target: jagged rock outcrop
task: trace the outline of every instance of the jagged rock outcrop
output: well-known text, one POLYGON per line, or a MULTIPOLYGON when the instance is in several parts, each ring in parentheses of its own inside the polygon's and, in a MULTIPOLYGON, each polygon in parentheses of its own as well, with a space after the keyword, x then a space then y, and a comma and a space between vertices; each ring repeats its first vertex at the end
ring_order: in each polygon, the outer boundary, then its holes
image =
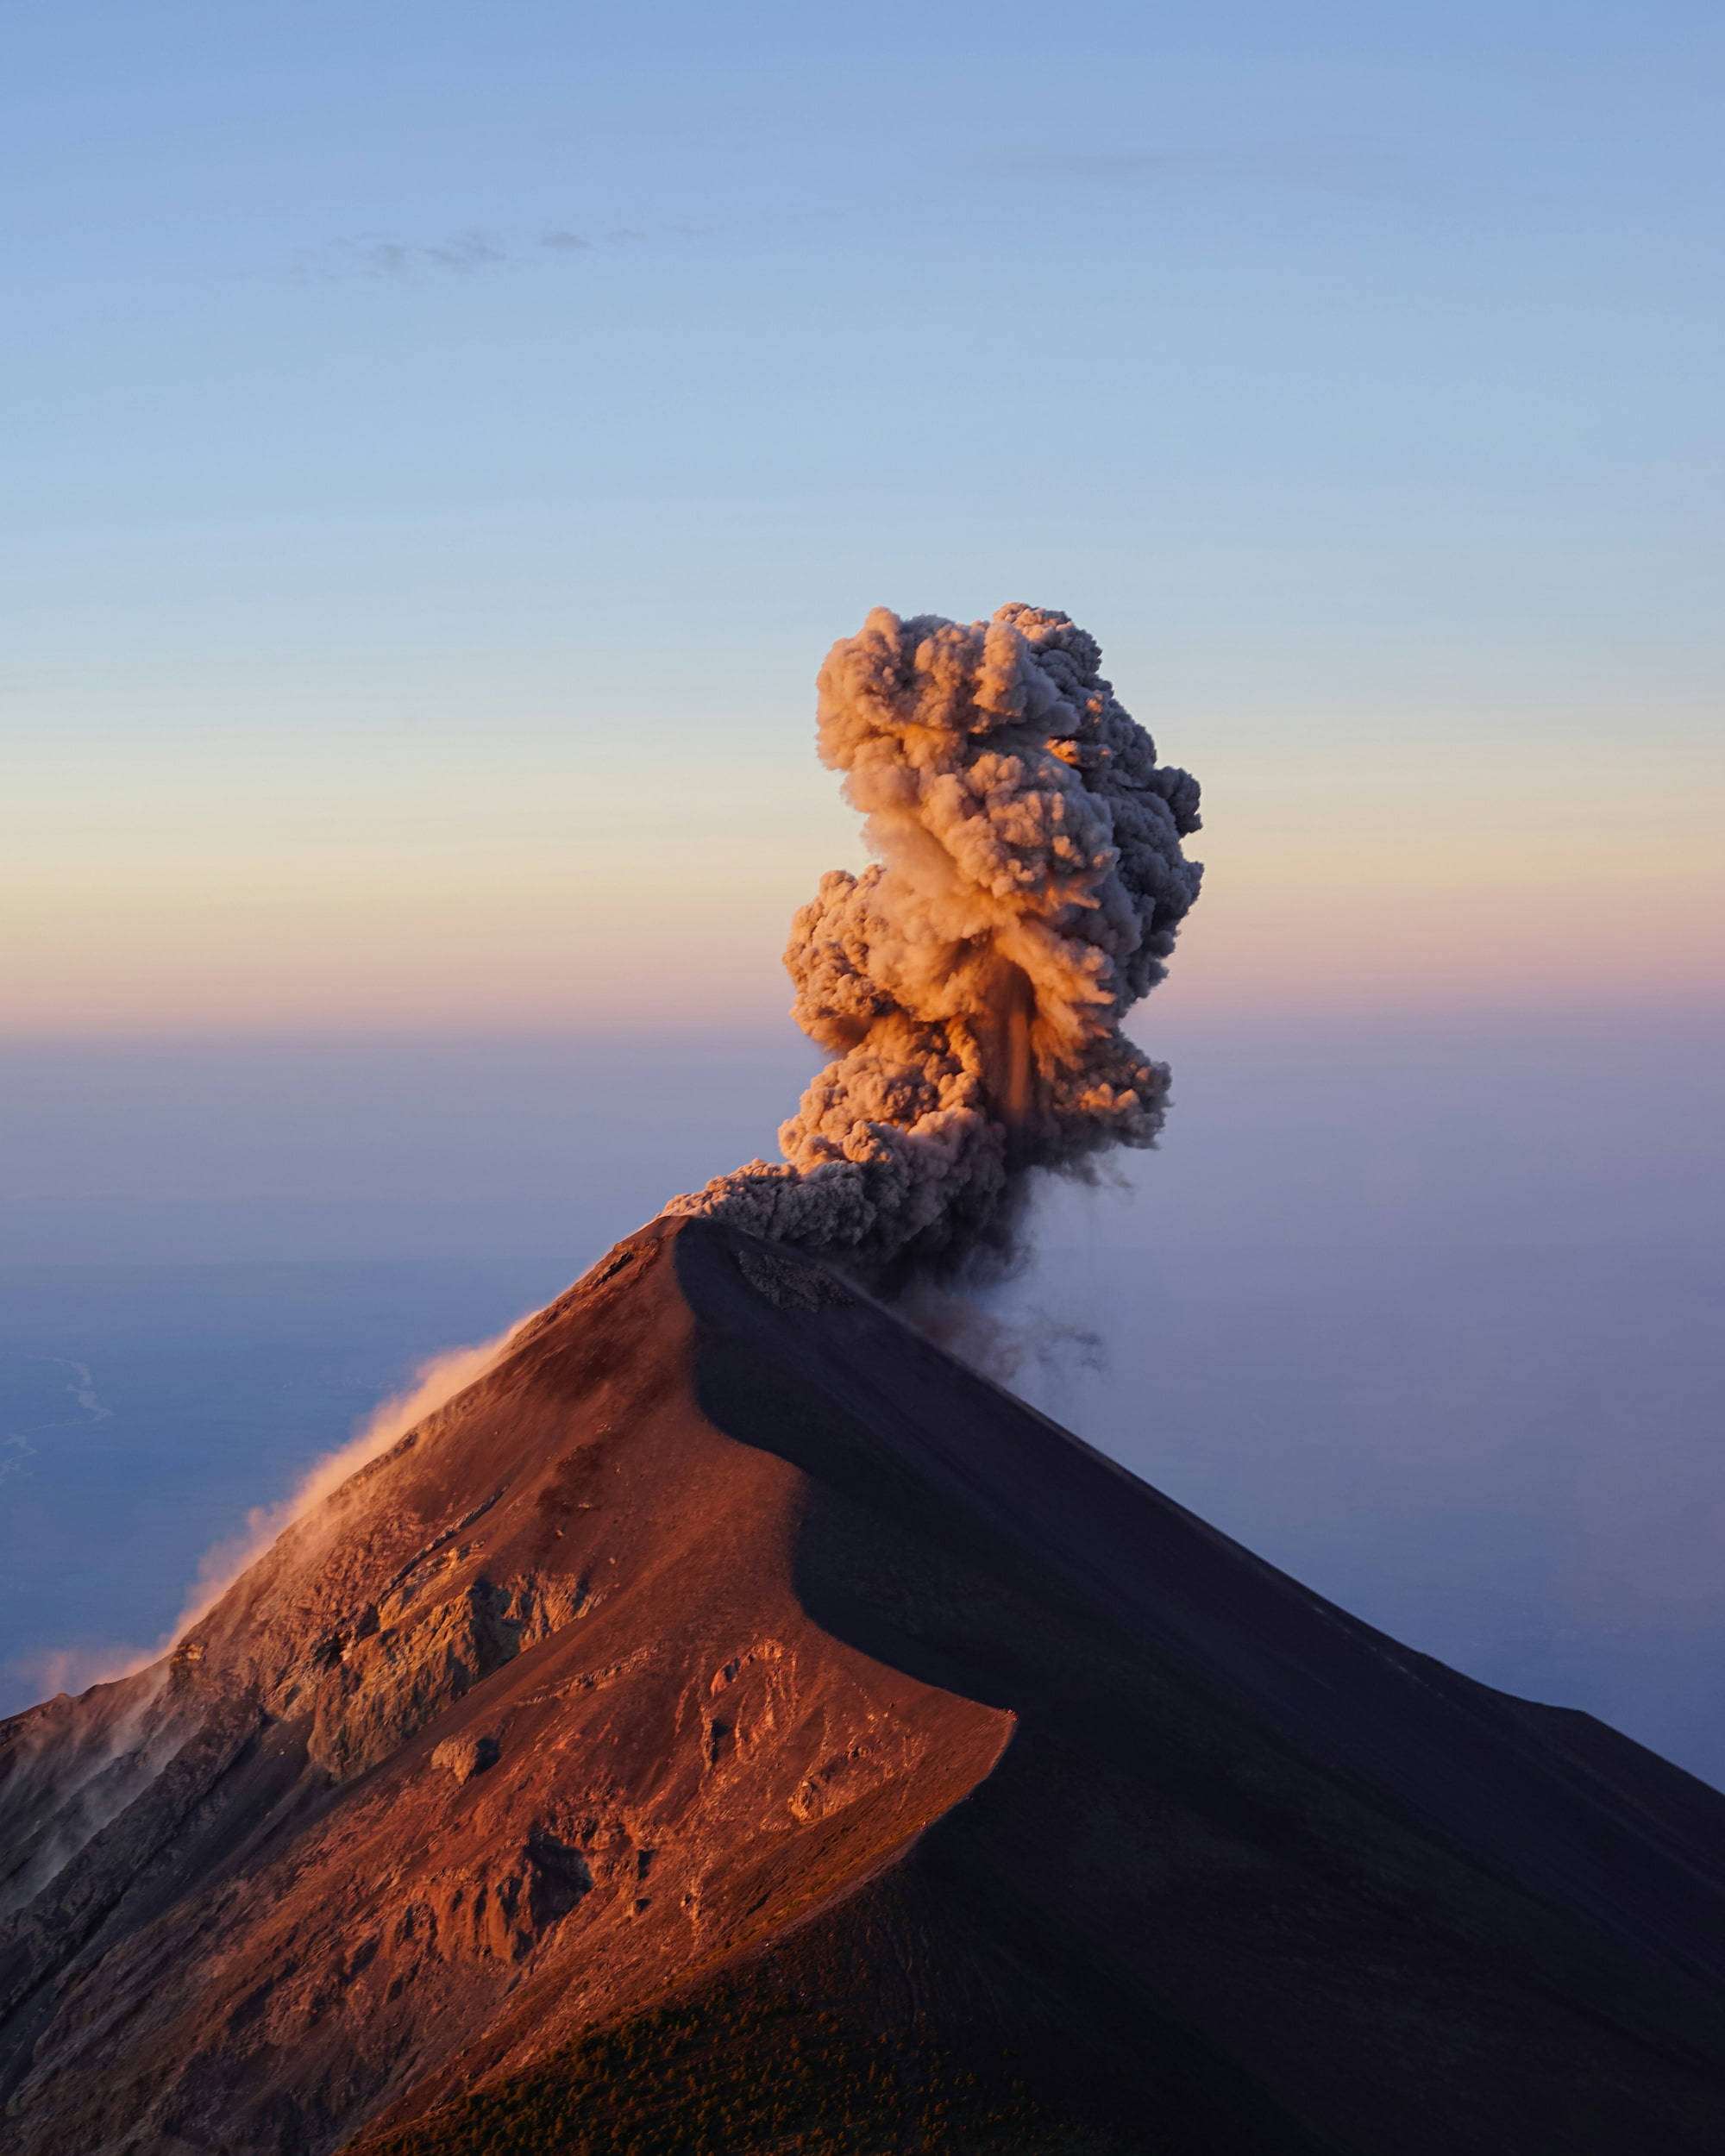
POLYGON ((0 1728, 0 2071, 6 2156, 321 2156, 352 2142, 375 2153, 1001 2147, 1453 2156, 1459 2151, 1709 2152, 1725 2141, 1725 1799, 1585 1717, 1506 1699, 1401 1648, 1294 1584, 907 1331, 891 1313, 822 1269, 712 1220, 657 1221, 521 1331, 492 1370, 293 1526, 157 1669, 0 1728))

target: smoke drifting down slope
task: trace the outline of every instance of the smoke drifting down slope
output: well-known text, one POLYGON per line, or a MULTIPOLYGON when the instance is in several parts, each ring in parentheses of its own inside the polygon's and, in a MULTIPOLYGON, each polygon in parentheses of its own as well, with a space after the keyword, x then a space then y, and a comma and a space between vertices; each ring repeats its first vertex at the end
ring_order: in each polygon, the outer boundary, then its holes
POLYGON ((798 990, 792 1014, 833 1056, 779 1132, 784 1163, 754 1162, 670 1202, 668 1213, 712 1215, 770 1239, 825 1253, 881 1286, 916 1272, 1007 1262, 1032 1170, 1083 1175, 1107 1148, 1152 1145, 1164 1120, 1170 1074, 1124 1038, 1125 1013, 1163 978, 1179 924, 1196 898, 1201 868, 1184 857, 1180 839, 1199 828, 1197 783, 1186 772, 1157 764, 1154 744, 1100 675, 1100 645, 1062 613, 1012 604, 984 624, 872 611, 861 634, 835 643, 819 675, 819 743, 823 761, 841 770, 877 862, 859 877, 831 871, 796 918, 785 962, 798 990))

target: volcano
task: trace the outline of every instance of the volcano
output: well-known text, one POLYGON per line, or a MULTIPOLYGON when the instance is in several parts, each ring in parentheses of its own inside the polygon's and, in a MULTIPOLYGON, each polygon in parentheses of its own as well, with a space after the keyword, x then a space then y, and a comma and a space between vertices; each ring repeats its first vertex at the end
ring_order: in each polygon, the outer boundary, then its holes
POLYGON ((298 1520, 154 1669, 16 1717, 0 1731, 6 1921, 0 1940, 0 2149, 37 2156, 505 2156, 805 2150, 1155 2152, 1157 2156, 1710 2155, 1725 2144, 1725 1798, 1585 1715, 1509 1698, 1402 1647, 1292 1582, 922 1338, 835 1272, 712 1219, 659 1219, 516 1333, 489 1371, 298 1520))

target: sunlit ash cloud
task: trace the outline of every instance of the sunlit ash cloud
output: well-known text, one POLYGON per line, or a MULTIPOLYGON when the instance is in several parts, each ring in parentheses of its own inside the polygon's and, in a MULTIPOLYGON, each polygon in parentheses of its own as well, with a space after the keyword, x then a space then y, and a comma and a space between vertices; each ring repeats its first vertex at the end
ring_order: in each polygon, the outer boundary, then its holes
POLYGON ((1157 764, 1155 746, 1101 676, 1099 644, 1062 612, 1013 604, 983 624, 874 611, 860 634, 834 644, 819 677, 819 733, 822 759, 841 770, 878 862, 860 877, 835 870, 797 916, 785 962, 797 989, 794 1017, 834 1056, 780 1132, 783 1163, 755 1162, 670 1202, 669 1212, 716 1215, 773 1239, 825 1253, 882 1287, 1010 1263, 1031 1175, 1050 1170, 1084 1177, 1110 1148, 1151 1145, 1164 1120, 1170 1074, 1124 1037, 1123 1016, 1163 978, 1179 924, 1197 897, 1201 872, 1180 843, 1198 827, 1199 786, 1185 771, 1157 764))

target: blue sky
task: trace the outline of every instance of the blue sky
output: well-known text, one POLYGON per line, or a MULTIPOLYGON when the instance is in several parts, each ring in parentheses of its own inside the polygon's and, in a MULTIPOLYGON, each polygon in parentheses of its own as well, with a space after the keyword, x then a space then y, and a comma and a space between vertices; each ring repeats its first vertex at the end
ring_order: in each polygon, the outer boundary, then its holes
POLYGON ((1302 1576, 1465 1667, 1607 1713, 1715 1776, 1725 1771, 1716 1710, 1719 1385, 1702 1303, 1716 1282, 1721 896, 1721 15, 1698 5, 762 7, 63 4, 9 14, 1 67, 0 1032, 0 1162, 15 1328, 5 1338, 9 1530, 108 1647, 168 1623, 198 1547, 280 1490, 414 1355, 490 1330, 664 1200, 770 1141, 811 1057, 783 1020, 785 925, 825 868, 857 863, 856 823, 812 755, 814 669, 873 604, 972 616, 1013 598, 1064 606, 1100 636, 1124 701, 1206 785, 1207 893, 1137 1033, 1174 1062, 1176 1109, 1127 1205, 1076 1199, 1051 1210, 1032 1297, 1105 1326, 1113 1374, 1044 1373, 1055 1411, 1302 1576), (48 1356, 86 1363, 114 1409, 88 1439, 38 1398, 66 1388, 48 1356), (479 1268, 433 1293, 408 1259, 479 1268), (135 1488, 157 1493, 141 1551, 135 1488))
POLYGON ((701 1014, 775 1006, 781 927, 821 867, 856 856, 852 825, 809 751, 813 667, 872 603, 974 615, 1015 596, 1066 606, 1100 634, 1126 701, 1210 787, 1212 893, 1190 933, 1217 995, 1272 1000, 1295 953, 1265 957, 1293 906, 1322 921, 1335 995, 1368 1001, 1404 975, 1453 1000, 1479 978, 1453 947, 1492 945, 1486 996, 1584 996, 1600 973, 1665 1000, 1716 997, 1719 626, 1718 17, 1702 7, 868 9, 310 6, 282 13, 70 4, 11 24, 0 129, 9 145, 5 666, 13 1026, 28 1031, 590 1021, 607 1010, 663 1017, 692 907, 708 926, 701 1014))

